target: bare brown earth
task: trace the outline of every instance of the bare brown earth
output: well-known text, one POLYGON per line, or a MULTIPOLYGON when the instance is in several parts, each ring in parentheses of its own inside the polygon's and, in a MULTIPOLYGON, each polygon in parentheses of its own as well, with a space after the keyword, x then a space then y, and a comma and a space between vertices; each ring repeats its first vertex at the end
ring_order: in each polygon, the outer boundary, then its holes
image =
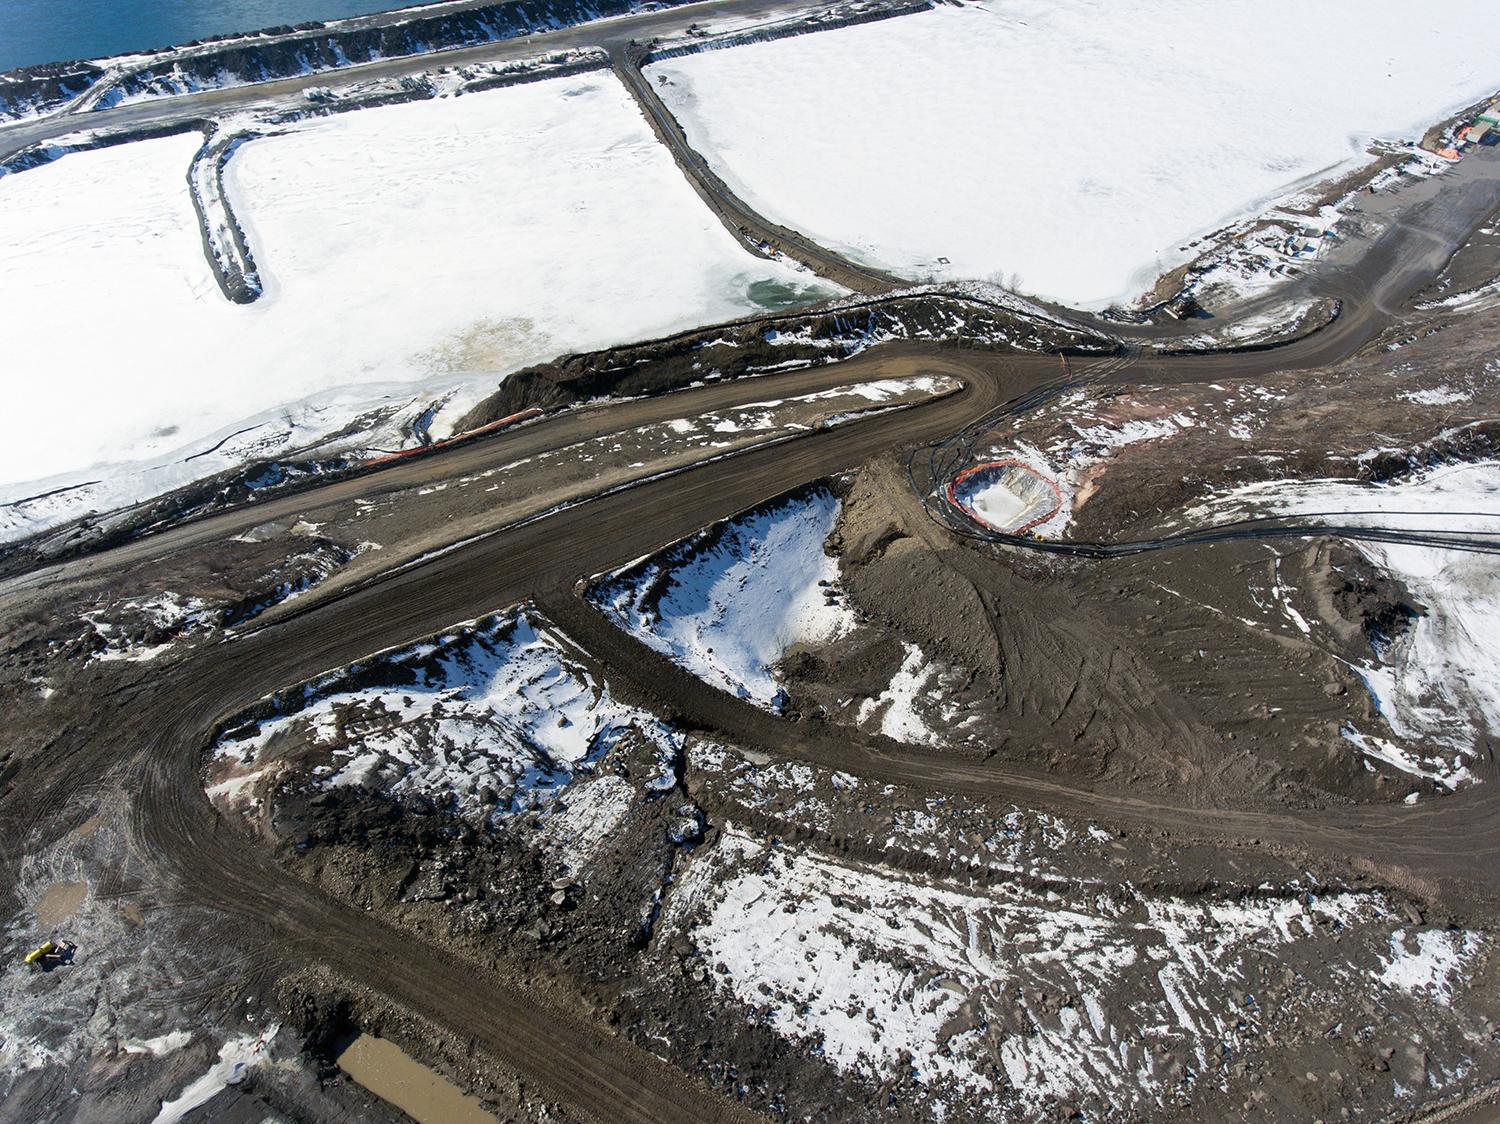
MULTIPOLYGON (((958 857, 880 845, 882 817, 937 796, 975 802, 986 822, 1013 808, 1103 826, 1121 848, 1081 847, 1074 868, 1184 897, 1271 885, 1290 896, 1299 877, 1379 895, 1410 922, 1491 930, 1500 898, 1500 778, 1415 806, 1329 752, 1332 725, 1365 704, 1327 653, 1222 624, 1267 558, 1254 544, 1223 544, 1101 564, 1047 559, 972 540, 932 521, 905 474, 909 451, 981 421, 1039 440, 1025 425, 1064 370, 1057 357, 907 342, 841 364, 583 410, 304 493, 269 499, 10 579, 3 586, 4 706, 11 720, 0 766, 0 826, 9 896, 18 916, 56 882, 85 872, 91 891, 71 923, 86 939, 77 965, 21 978, 14 955, 37 935, 25 922, 9 928, 1 983, 25 1010, 65 1011, 46 1032, 54 1050, 85 1048, 15 1079, 0 1110, 9 1118, 150 1119, 156 1102, 212 1060, 203 1041, 161 1065, 124 1049, 123 1039, 168 1031, 178 1014, 221 1028, 250 1013, 283 1019, 303 1052, 298 1079, 263 1076, 234 1095, 318 1119, 369 1101, 318 1069, 338 1033, 377 1030, 516 1117, 616 1120, 737 1119, 758 1113, 921 1116, 919 1087, 908 1073, 881 1088, 814 1061, 703 988, 692 948, 643 942, 639 917, 681 855, 662 836, 683 804, 642 804, 604 862, 596 897, 570 896, 519 825, 489 834, 432 810, 291 788, 267 838, 226 819, 204 795, 203 755, 228 720, 306 678, 527 600, 575 640, 624 697, 765 769, 785 761, 895 789, 833 825, 794 814, 795 785, 750 801, 729 770, 682 771, 673 797, 707 812, 706 843, 732 824, 927 878, 956 876, 958 857), (841 476, 849 500, 837 540, 867 635, 787 667, 797 710, 782 718, 715 691, 608 624, 577 595, 577 584, 803 483, 841 476), (559 448, 781 393, 898 374, 951 374, 964 389, 921 405, 689 466, 664 479, 611 462, 625 488, 563 508, 547 484, 501 508, 465 480, 559 448), (908 746, 837 721, 836 696, 889 677, 896 636, 917 637, 963 671, 983 732, 971 745, 908 746), (194 624, 162 625, 137 602, 162 591, 203 600, 194 624), (100 658, 162 644, 154 659, 100 658)), ((1368 285, 1335 324, 1282 350, 1248 356, 1134 357, 1093 369, 1086 386, 1120 389, 1122 410, 1164 394, 1212 404, 1216 385, 1276 379, 1316 389, 1259 428, 1264 448, 1352 450, 1387 343, 1432 340, 1432 364, 1459 378, 1467 332, 1477 357, 1495 326, 1483 317, 1423 317, 1389 336, 1387 308, 1433 276, 1447 258, 1429 231, 1447 221, 1460 238, 1477 224, 1488 183, 1472 181, 1418 233, 1400 228, 1375 247, 1368 285)), ((1419 1091, 1401 1110, 1459 1095, 1496 1078, 1489 966, 1481 964, 1457 1011, 1483 1040, 1464 1079, 1429 1089, 1425 1076, 1463 1049, 1458 1029, 1361 1012, 1361 1036, 1331 1035, 1329 983, 1310 964, 1265 994, 1290 1013, 1250 1044, 1248 1060, 1161 1106, 1162 1118, 1377 1116, 1396 1108, 1391 1081, 1419 1091)), ((1104 530, 1167 517, 1203 490, 1180 466, 1233 475, 1222 439, 1143 474, 1121 457, 1082 512, 1104 530)), ((1331 609, 1350 625, 1399 596, 1371 574, 1367 592, 1331 609)), ((1391 405, 1396 448, 1431 440, 1434 417, 1391 405)), ((1304 584, 1326 567, 1337 542, 1313 541, 1286 556, 1304 584)), ((997 869, 985 885, 1028 887, 1027 876, 997 869)), ((1152 1066, 1183 1077, 1183 1057, 1160 1057, 1152 1066)), ((1112 1110, 1057 1102, 1047 1115, 1112 1110)))
MULTIPOLYGON (((952 790, 1080 815, 1162 841, 1177 880, 1220 879, 1245 862, 1263 878, 1285 858, 1411 894, 1455 918, 1485 918, 1494 899, 1489 786, 1419 810, 1347 802, 1381 796, 1353 785, 1295 741, 1354 703, 1324 694, 1325 672, 1288 650, 1243 651, 1193 619, 1174 625, 1150 591, 1160 571, 1142 562, 1098 571, 1006 556, 933 526, 900 474, 901 459, 879 456, 853 479, 842 539, 855 598, 892 629, 923 637, 999 685, 982 689, 1003 732, 989 748, 959 753, 900 746, 811 720, 789 723, 714 692, 604 624, 571 593, 572 583, 772 495, 777 480, 804 480, 858 465, 871 445, 940 436, 1057 370, 1056 359, 929 352, 906 346, 798 380, 942 370, 960 374, 969 388, 947 399, 711 464, 487 537, 363 584, 315 590, 192 657, 193 643, 148 663, 80 664, 92 648, 56 649, 49 640, 68 605, 159 588, 209 592, 192 567, 228 582, 257 569, 232 555, 297 533, 335 542, 361 537, 358 506, 376 479, 385 496, 453 480, 547 435, 545 425, 315 494, 219 517, 125 549, 133 563, 104 583, 96 560, 68 564, 42 584, 14 582, 12 607, 47 604, 15 638, 36 654, 9 686, 14 714, 29 715, 4 776, 11 837, 44 850, 59 826, 93 815, 101 790, 78 787, 85 777, 117 777, 105 791, 128 792, 133 851, 144 859, 154 910, 182 901, 209 903, 233 920, 236 946, 257 948, 257 978, 269 981, 309 961, 329 965, 357 1016, 391 1003, 449 1034, 408 1039, 468 1085, 488 1088, 529 1114, 560 1099, 602 1119, 715 1115, 704 1088, 641 1051, 627 1018, 609 1029, 621 993, 607 981, 627 964, 629 942, 599 940, 578 962, 555 948, 553 930, 539 930, 539 957, 478 932, 459 940, 446 898, 401 907, 368 866, 377 831, 391 854, 410 853, 412 827, 400 817, 381 826, 359 808, 318 812, 328 845, 283 853, 290 870, 217 820, 203 798, 197 763, 217 721, 296 678, 529 596, 640 700, 667 717, 764 753, 801 758, 921 791, 952 790), (1208 666, 1182 662, 1183 628, 1198 630, 1217 658, 1208 666), (93 697, 102 704, 83 714, 37 695, 42 678, 65 698, 93 697), (433 1046, 456 1031, 480 1051, 459 1061, 433 1046), (1271 697, 1287 709, 1285 738, 1256 709, 1271 697), (339 839, 351 829, 362 839, 352 851, 339 839)), ((431 820, 445 856, 456 841, 471 857, 444 859, 465 883, 482 866, 519 886, 549 881, 501 843, 455 840, 431 820)), ((476 531, 484 515, 452 488, 424 496, 423 515, 476 531)), ((1182 563, 1222 597, 1238 580, 1216 547, 1182 563)), ((619 893, 640 895, 641 854, 624 838, 619 893)), ((694 411, 683 401, 656 399, 616 408, 636 419, 694 411)), ((766 1040, 762 1075, 793 1065, 784 1048, 766 1040)), ((619 899, 604 895, 597 923, 618 933, 619 899)), ((808 683, 837 681, 838 666, 808 683)), ((562 426, 598 424, 572 414, 562 426)))

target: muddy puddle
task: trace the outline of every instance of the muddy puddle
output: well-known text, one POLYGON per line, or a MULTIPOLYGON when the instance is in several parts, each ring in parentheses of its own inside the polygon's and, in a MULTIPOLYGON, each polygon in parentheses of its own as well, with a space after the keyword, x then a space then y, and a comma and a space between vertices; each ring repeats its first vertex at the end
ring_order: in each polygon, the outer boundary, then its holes
POLYGON ((384 1100, 398 1107, 419 1124, 495 1124, 495 1117, 485 1112, 477 1098, 467 1095, 439 1074, 414 1060, 391 1041, 361 1033, 337 1059, 337 1065, 355 1081, 384 1100))
POLYGON ((64 881, 54 883, 48 887, 34 907, 34 911, 39 921, 46 926, 58 925, 72 917, 82 903, 87 893, 87 884, 82 881, 64 881))
POLYGON ((96 814, 74 829, 74 834, 80 838, 86 838, 92 835, 104 822, 104 816, 101 814, 96 814))

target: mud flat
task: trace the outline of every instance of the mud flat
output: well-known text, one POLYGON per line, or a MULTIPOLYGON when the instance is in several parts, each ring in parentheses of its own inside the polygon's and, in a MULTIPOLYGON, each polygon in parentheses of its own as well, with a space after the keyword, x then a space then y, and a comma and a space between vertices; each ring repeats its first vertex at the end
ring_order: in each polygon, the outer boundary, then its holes
POLYGON ((49 886, 33 909, 38 919, 43 925, 49 926, 61 924, 73 916, 83 902, 88 890, 87 883, 82 881, 60 881, 49 886))

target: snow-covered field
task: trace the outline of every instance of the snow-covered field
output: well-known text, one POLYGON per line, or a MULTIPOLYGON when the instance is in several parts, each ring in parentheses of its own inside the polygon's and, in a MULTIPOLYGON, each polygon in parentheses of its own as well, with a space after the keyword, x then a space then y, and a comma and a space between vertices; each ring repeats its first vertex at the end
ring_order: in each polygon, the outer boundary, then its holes
POLYGON ((233 806, 250 800, 253 785, 277 764, 288 746, 326 747, 330 761, 313 769, 321 785, 358 786, 396 795, 429 797, 471 817, 543 804, 631 731, 655 744, 666 787, 673 783, 672 760, 681 749, 681 737, 649 714, 621 704, 578 661, 568 640, 521 613, 496 617, 397 652, 388 653, 307 684, 283 713, 232 732, 219 746, 208 792, 216 802, 233 806))
POLYGON ((185 178, 201 138, 194 134, 71 154, 37 169, 0 178, 0 294, 15 427, 0 457, 0 502, 90 480, 92 487, 12 511, 3 533, 12 537, 93 508, 107 510, 245 460, 308 445, 371 410, 383 411, 383 431, 343 442, 364 448, 391 442, 432 403, 445 403, 430 427, 438 437, 505 373, 566 351, 625 342, 752 311, 755 291, 833 293, 810 275, 749 255, 703 207, 620 85, 608 74, 591 74, 487 92, 313 119, 241 146, 226 167, 227 192, 250 240, 267 291, 254 305, 232 305, 219 293, 206 261, 185 178))
MULTIPOLYGON (((1077 887, 1060 893, 1013 882, 980 891, 792 847, 765 845, 728 825, 718 846, 695 857, 675 887, 663 915, 663 933, 686 933, 700 954, 713 987, 765 1025, 836 1066, 876 1084, 899 1073, 906 1058, 930 1096, 958 1115, 1012 1097, 1040 1112, 1049 1098, 1104 1097, 1129 1114, 1144 1112, 1193 1080, 1215 1083, 1218 1062, 1278 1030, 1280 1018, 1356 1009, 1359 1000, 1403 1013, 1403 1031, 1420 1042, 1422 1025, 1449 1019, 1448 1003, 1481 957, 1486 942, 1479 934, 1400 926, 1400 913, 1379 895, 1282 891, 1230 901, 1147 895, 1127 885, 1077 887), (1276 984, 1295 975, 1297 989, 1276 984)), ((1439 1086, 1463 1074, 1463 1058, 1432 1056, 1431 1082, 1439 1086)))
POLYGON ((588 594, 618 625, 712 685, 763 706, 777 708, 781 690, 772 669, 794 645, 830 640, 854 628, 854 615, 838 594, 838 560, 824 552, 841 504, 829 490, 820 489, 746 514, 596 582, 588 594))
POLYGON ((1136 297, 1161 273, 1190 258, 1184 243, 1268 205, 1300 184, 1361 163, 1370 138, 1415 139, 1429 124, 1499 88, 1500 26, 1483 0, 1303 4, 1290 0, 1156 0, 1140 5, 1083 0, 992 0, 833 31, 665 60, 648 70, 693 143, 747 201, 773 218, 867 261, 909 276, 1000 277, 1022 291, 1092 308, 1136 297))
MULTIPOLYGON (((1359 672, 1397 742, 1375 732, 1346 727, 1345 736, 1367 756, 1451 788, 1470 778, 1468 766, 1481 735, 1500 736, 1500 664, 1495 647, 1500 634, 1500 554, 1422 544, 1357 541, 1352 543, 1376 565, 1400 581, 1423 611, 1385 651, 1373 652, 1359 672)), ((1242 488, 1188 513, 1194 523, 1246 514, 1300 515, 1319 522, 1432 531, 1500 532, 1500 463, 1479 463, 1441 467, 1407 481, 1377 486, 1342 480, 1271 481, 1242 488)))

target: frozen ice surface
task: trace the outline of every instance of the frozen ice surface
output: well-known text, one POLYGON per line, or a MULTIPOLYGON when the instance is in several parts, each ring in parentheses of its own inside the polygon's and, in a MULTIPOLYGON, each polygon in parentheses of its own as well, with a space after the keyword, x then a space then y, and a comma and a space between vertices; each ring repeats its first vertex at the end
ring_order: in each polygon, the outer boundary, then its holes
MULTIPOLYGON (((195 133, 66 155, 48 165, 0 178, 0 307, 4 307, 11 410, 20 420, 0 456, 0 502, 97 479, 83 506, 61 494, 28 513, 10 512, 0 534, 13 537, 90 508, 107 510, 223 469, 254 450, 278 452, 329 436, 369 411, 409 408, 412 421, 430 401, 443 403, 431 429, 438 437, 508 372, 560 354, 644 338, 753 311, 755 282, 821 296, 837 291, 804 272, 753 256, 702 205, 619 83, 607 74, 589 74, 480 93, 315 118, 241 145, 226 167, 226 186, 265 282, 265 295, 252 305, 234 305, 221 296, 205 258, 185 178, 202 138, 195 133), (244 428, 222 451, 195 457, 244 428)), ((402 439, 394 424, 380 439, 402 439)))
POLYGON ((1005 532, 1014 532, 1048 523, 1060 512, 1062 504, 1061 488, 1047 475, 1037 471, 1019 458, 1007 458, 1010 462, 985 466, 956 482, 953 493, 959 504, 991 528, 1005 532))
POLYGON ((1130 300, 1149 288, 1156 276, 1191 258, 1187 242, 1265 207, 1297 186, 1364 162, 1371 137, 1418 138, 1429 124, 1495 90, 1500 26, 1483 0, 1452 0, 1416 6, 1402 0, 1369 0, 1356 6, 1275 0, 1159 0, 1130 4, 1080 0, 999 0, 668 60, 648 68, 692 142, 745 200, 769 216, 855 257, 911 277, 1001 278, 1023 291, 1089 308, 1130 300))

